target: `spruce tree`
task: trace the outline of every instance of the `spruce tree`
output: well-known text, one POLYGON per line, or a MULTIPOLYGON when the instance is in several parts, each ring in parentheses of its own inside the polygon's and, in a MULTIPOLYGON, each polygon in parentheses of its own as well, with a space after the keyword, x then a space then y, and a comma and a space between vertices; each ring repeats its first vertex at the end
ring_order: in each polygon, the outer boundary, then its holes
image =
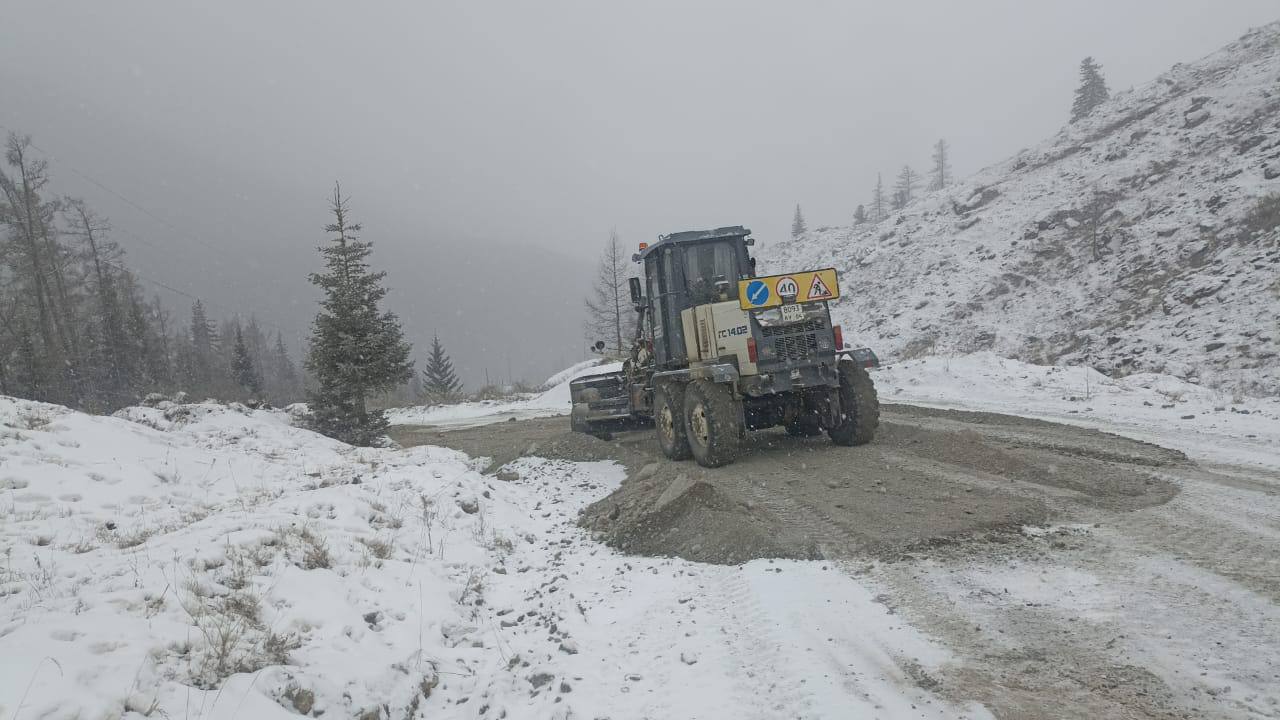
POLYGON ((915 198, 916 192, 919 186, 919 177, 909 165, 904 165, 898 176, 895 188, 895 209, 901 209, 912 202, 915 198))
POLYGON ((347 222, 348 206, 336 184, 331 209, 335 221, 324 228, 334 236, 319 249, 325 261, 325 272, 310 274, 310 281, 322 290, 321 310, 314 319, 307 364, 319 387, 308 395, 315 430, 353 445, 371 446, 381 443, 388 423, 382 411, 367 408, 369 395, 390 390, 412 377, 412 360, 396 315, 379 307, 387 291, 381 283, 387 273, 371 271, 367 261, 372 245, 357 238, 361 225, 347 222))
POLYGON ((408 397, 413 402, 420 402, 426 395, 424 388, 423 379, 421 374, 415 373, 411 378, 405 390, 408 397))
POLYGON ((853 216, 854 225, 859 225, 865 223, 867 220, 867 213, 864 205, 860 204, 856 207, 853 216))
POLYGON ((219 364, 217 358, 221 345, 216 327, 208 317, 201 300, 197 299, 193 305, 190 329, 190 337, 192 354, 191 362, 186 379, 191 384, 190 391, 200 394, 207 394, 212 390, 215 383, 215 371, 219 364))
POLYGON ((879 222, 885 219, 888 214, 888 199, 886 198, 881 174, 877 173, 877 181, 870 206, 870 218, 872 222, 879 222))
POLYGON ((262 381, 244 337, 241 327, 237 323, 234 332, 235 339, 231 364, 232 378, 243 393, 247 394, 248 399, 256 400, 261 398, 262 390, 262 381))
POLYGON ((427 359, 426 366, 422 373, 422 393, 424 398, 431 402, 446 403, 456 400, 460 393, 462 386, 455 374, 451 360, 439 340, 438 336, 433 335, 431 351, 427 359))
POLYGON ((267 340, 255 316, 251 315, 249 321, 244 328, 244 339, 249 356, 252 360, 255 368, 257 368, 265 391, 265 385, 268 363, 268 357, 267 340))
POLYGON ((281 333, 277 330, 275 345, 272 355, 272 378, 271 399, 274 404, 282 405, 299 400, 301 396, 301 389, 297 369, 289 355, 281 333))
POLYGON ((797 203, 795 210, 791 231, 793 239, 799 237, 807 231, 807 227, 801 211, 800 205, 797 203))
POLYGON ((140 288, 130 273, 122 271, 119 276, 120 297, 126 303, 128 336, 132 350, 138 360, 138 368, 141 378, 137 389, 153 391, 172 386, 172 375, 164 337, 160 327, 163 322, 159 309, 147 304, 140 288))
POLYGON ((933 191, 940 190, 950 185, 952 179, 949 158, 949 145, 945 139, 939 139, 935 145, 932 159, 933 163, 928 190, 933 191))
POLYGON ((1109 91, 1101 72, 1101 68, 1092 57, 1086 57, 1080 64, 1080 84, 1075 93, 1071 114, 1071 123, 1076 122, 1091 114, 1093 110, 1109 98, 1109 91))

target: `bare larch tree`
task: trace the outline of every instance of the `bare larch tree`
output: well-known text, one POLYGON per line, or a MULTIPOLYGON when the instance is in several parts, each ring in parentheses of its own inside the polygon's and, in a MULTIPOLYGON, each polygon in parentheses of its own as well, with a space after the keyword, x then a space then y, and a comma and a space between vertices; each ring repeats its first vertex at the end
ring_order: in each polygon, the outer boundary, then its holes
POLYGON ((629 297, 627 265, 628 259, 616 231, 612 231, 602 253, 596 278, 589 296, 584 300, 587 317, 585 330, 589 342, 604 341, 609 352, 618 358, 625 354, 627 340, 630 336, 635 323, 629 297))

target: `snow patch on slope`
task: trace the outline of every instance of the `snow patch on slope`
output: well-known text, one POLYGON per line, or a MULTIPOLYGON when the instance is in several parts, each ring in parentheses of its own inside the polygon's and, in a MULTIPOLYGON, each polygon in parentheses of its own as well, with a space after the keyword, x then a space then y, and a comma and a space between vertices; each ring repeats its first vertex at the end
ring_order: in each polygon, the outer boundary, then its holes
POLYGON ((927 195, 880 223, 820 229, 789 242, 761 246, 767 272, 834 266, 841 272, 843 296, 833 310, 848 332, 866 337, 885 361, 983 350, 1038 363, 1087 364, 1114 375, 1155 371, 1251 393, 1280 393, 1280 204, 1269 218, 1258 212, 1259 199, 1280 193, 1280 22, 1250 32, 1238 41, 1196 63, 1178 65, 1148 85, 1116 95, 1087 118, 1064 128, 1054 137, 945 190, 927 195))
POLYGON ((1097 428, 1183 451, 1193 458, 1214 463, 1247 464, 1280 468, 1280 398, 1251 398, 1197 385, 1168 375, 1142 373, 1114 379, 1089 368, 1034 365, 984 352, 954 357, 929 357, 889 364, 873 375, 881 400, 927 406, 1002 413, 1097 428))

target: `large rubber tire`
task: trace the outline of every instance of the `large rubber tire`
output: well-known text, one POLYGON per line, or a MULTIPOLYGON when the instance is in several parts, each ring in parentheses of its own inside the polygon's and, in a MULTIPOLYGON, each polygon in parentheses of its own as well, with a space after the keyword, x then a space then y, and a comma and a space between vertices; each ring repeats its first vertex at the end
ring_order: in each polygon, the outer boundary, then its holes
POLYGON ((819 435, 824 431, 818 417, 811 414, 803 414, 784 426, 787 434, 794 437, 814 437, 819 435))
POLYGON ((654 409, 654 423, 659 445, 664 455, 671 460, 688 460, 691 456, 686 428, 684 410, 684 386, 676 383, 664 383, 655 388, 654 409))
POLYGON ((840 386, 841 423, 835 427, 828 430, 828 435, 837 445, 854 446, 869 443, 874 437, 879 421, 879 411, 878 398, 872 379, 866 369, 849 359, 840 360, 838 367, 840 386))
POLYGON ((690 383, 686 389, 684 402, 685 422, 688 433, 688 444, 694 458, 701 466, 714 468, 726 465, 736 459, 743 433, 742 422, 742 411, 739 401, 734 398, 731 388, 727 385, 701 380, 690 383))

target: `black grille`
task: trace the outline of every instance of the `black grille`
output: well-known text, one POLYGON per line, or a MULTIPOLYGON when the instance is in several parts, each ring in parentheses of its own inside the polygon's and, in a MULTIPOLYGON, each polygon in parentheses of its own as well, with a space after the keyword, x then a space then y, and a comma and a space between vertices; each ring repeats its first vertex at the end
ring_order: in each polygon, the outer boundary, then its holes
POLYGON ((766 326, 761 326, 762 337, 774 337, 774 336, 808 332, 809 333, 815 332, 824 328, 825 324, 822 318, 813 318, 800 323, 796 323, 784 325, 766 326))
POLYGON ((775 355, 779 361, 793 361, 807 359, 815 355, 818 348, 817 337, 815 333, 805 333, 774 338, 775 355))

